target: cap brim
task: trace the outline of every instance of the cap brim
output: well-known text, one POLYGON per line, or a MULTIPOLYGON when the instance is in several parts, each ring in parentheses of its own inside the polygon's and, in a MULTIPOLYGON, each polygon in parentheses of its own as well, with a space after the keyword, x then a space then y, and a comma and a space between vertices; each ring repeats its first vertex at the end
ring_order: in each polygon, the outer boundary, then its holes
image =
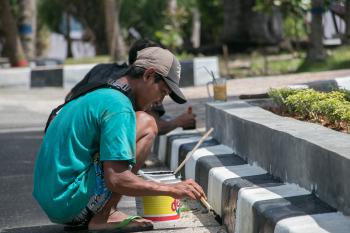
POLYGON ((171 92, 169 95, 172 99, 173 100, 177 103, 182 104, 186 103, 187 101, 184 95, 181 91, 177 84, 168 78, 166 77, 164 77, 164 80, 168 86, 170 88, 171 92))

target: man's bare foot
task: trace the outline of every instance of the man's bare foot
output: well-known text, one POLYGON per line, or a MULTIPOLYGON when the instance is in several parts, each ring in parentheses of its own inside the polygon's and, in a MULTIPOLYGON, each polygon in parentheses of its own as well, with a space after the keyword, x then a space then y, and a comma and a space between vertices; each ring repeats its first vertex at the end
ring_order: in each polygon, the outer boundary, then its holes
MULTIPOLYGON (((118 225, 119 224, 127 219, 128 219, 129 216, 119 211, 115 211, 108 216, 108 218, 101 216, 97 215, 92 218, 88 226, 89 230, 103 230, 116 229, 118 225)), ((140 218, 139 218, 131 220, 125 227, 121 228, 125 230, 128 229, 152 229, 153 225, 152 221, 146 219, 140 218)))

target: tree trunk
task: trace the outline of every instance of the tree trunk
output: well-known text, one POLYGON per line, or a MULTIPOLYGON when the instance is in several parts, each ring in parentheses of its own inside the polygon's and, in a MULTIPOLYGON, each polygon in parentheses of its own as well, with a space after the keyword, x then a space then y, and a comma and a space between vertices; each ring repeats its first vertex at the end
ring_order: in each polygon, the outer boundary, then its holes
POLYGON ((323 44, 323 24, 322 20, 324 5, 324 0, 312 0, 312 7, 311 32, 309 38, 310 42, 309 43, 309 48, 307 56, 307 59, 311 61, 321 61, 325 59, 326 57, 326 53, 323 44))
POLYGON ((19 15, 19 33, 23 48, 24 52, 28 58, 32 59, 35 58, 36 52, 35 46, 36 42, 36 0, 20 0, 19 3, 19 10, 20 8, 19 15))
POLYGON ((122 36, 119 20, 119 16, 121 0, 106 0, 104 1, 105 13, 105 27, 108 47, 109 53, 113 60, 116 61, 121 61, 125 60, 126 56, 126 49, 123 37, 122 36))
POLYGON ((71 17, 70 13, 67 12, 66 15, 66 32, 65 37, 67 44, 67 58, 71 58, 73 57, 72 48, 72 40, 70 32, 71 32, 71 23, 70 25, 71 21, 71 17))
POLYGON ((345 7, 345 17, 346 27, 345 38, 345 42, 346 44, 350 44, 350 1, 348 0, 346 0, 345 7))
POLYGON ((115 18, 115 45, 114 60, 119 61, 125 61, 126 59, 126 48, 124 40, 122 34, 122 30, 121 30, 119 18, 121 5, 121 0, 114 0, 116 1, 115 4, 116 5, 115 12, 116 17, 115 18))
POLYGON ((116 8, 115 1, 113 0, 106 0, 104 1, 105 15, 105 29, 106 33, 107 43, 109 54, 114 60, 115 42, 114 44, 115 38, 115 34, 116 36, 115 29, 116 16, 115 9, 116 8))
POLYGON ((11 11, 9 0, 0 0, 0 19, 2 23, 2 25, 7 25, 3 27, 3 31, 5 38, 5 48, 8 52, 9 51, 8 55, 10 62, 12 66, 27 66, 28 64, 18 35, 16 22, 11 11))
POLYGON ((222 36, 224 44, 225 42, 229 44, 235 42, 243 41, 247 41, 248 40, 248 36, 243 27, 242 24, 241 20, 243 13, 241 10, 242 6, 241 0, 224 0, 223 3, 224 21, 223 30, 223 34, 222 36))
POLYGON ((231 44, 233 43, 248 44, 252 43, 257 44, 278 44, 282 39, 283 32, 282 25, 282 16, 279 8, 274 8, 270 16, 253 10, 256 0, 223 0, 224 21, 223 34, 222 38, 224 43, 231 44))
POLYGON ((179 26, 179 24, 176 18, 177 6, 177 0, 168 0, 168 4, 167 7, 168 13, 170 17, 171 23, 174 27, 176 30, 179 26))
POLYGON ((198 48, 200 45, 200 34, 201 28, 200 13, 197 7, 195 7, 192 11, 192 31, 191 40, 193 48, 198 48))

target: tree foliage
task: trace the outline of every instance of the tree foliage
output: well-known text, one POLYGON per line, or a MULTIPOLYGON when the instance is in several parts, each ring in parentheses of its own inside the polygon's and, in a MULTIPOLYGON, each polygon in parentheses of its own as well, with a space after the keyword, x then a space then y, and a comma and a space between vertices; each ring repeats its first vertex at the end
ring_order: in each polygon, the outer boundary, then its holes
POLYGON ((309 10, 311 6, 311 0, 256 0, 255 10, 265 12, 271 12, 271 10, 275 7, 280 7, 283 13, 286 14, 299 15, 301 16, 305 14, 305 12, 309 10))
POLYGON ((272 9, 278 7, 281 11, 284 17, 284 28, 285 36, 288 38, 299 40, 298 39, 306 36, 308 32, 304 20, 306 13, 310 10, 311 6, 311 0, 256 0, 256 4, 254 10, 266 13, 271 13, 272 9))
POLYGON ((140 0, 136 1, 123 1, 121 8, 120 14, 120 18, 121 24, 123 28, 129 28, 134 27, 141 35, 143 37, 151 39, 155 39, 154 31, 163 30, 163 26, 166 19, 165 18, 164 12, 166 9, 166 1, 162 0, 154 0, 150 1, 146 0, 140 0))
MULTIPOLYGON (((180 28, 174 28, 169 21, 169 15, 167 11, 167 1, 161 0, 140 0, 138 1, 122 1, 120 13, 120 24, 123 29, 123 36, 127 35, 126 30, 132 27, 138 31, 142 37, 162 42, 167 45, 177 44, 179 40, 184 40, 184 44, 188 44, 191 36, 191 10, 196 6, 200 11, 202 16, 201 20, 203 35, 202 40, 207 43, 218 42, 221 36, 220 31, 222 27, 223 18, 222 5, 222 0, 215 0, 211 1, 201 0, 177 0, 178 10, 175 19, 179 22, 180 28)), ((66 12, 68 12, 82 23, 85 27, 90 29, 94 34, 96 42, 101 49, 101 53, 106 50, 104 27, 104 22, 102 1, 98 0, 91 0, 87 1, 81 0, 39 0, 39 14, 40 20, 44 21, 52 31, 63 33, 60 30, 60 25, 66 12)))

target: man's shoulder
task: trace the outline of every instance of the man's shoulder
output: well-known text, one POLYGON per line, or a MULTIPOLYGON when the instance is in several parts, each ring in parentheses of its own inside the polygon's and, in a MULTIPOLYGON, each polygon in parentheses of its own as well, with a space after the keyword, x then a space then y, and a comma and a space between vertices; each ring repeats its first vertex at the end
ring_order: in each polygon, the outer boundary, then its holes
POLYGON ((97 98, 97 97, 102 98, 112 98, 118 100, 124 101, 129 99, 121 92, 120 91, 110 87, 102 87, 104 88, 99 88, 87 94, 90 95, 97 98))
POLYGON ((88 100, 90 100, 94 103, 97 102, 108 107, 112 107, 113 105, 117 105, 120 107, 118 108, 125 107, 131 109, 132 109, 132 104, 128 97, 126 95, 119 91, 113 88, 109 88, 107 87, 105 88, 100 88, 93 91, 87 94, 88 100))

